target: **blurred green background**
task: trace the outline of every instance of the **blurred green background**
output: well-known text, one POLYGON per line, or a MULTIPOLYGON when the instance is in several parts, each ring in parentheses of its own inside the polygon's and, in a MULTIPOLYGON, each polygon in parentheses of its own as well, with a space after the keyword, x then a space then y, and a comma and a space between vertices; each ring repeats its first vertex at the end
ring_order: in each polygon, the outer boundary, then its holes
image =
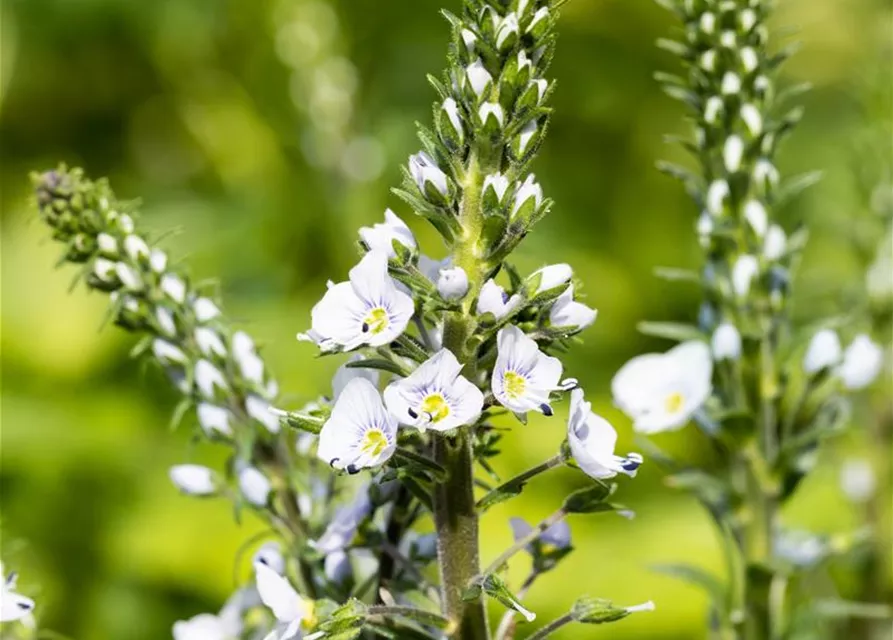
MULTIPOLYGON (((356 227, 378 221, 387 205, 410 221, 428 254, 443 255, 435 235, 389 192, 402 162, 417 149, 413 121, 429 121, 433 94, 423 75, 443 69, 448 29, 431 0, 4 0, 0 17, 0 186, 2 190, 2 552, 5 563, 22 572, 21 590, 37 597, 43 625, 73 638, 137 640, 169 637, 172 621, 219 607, 233 585, 236 550, 258 525, 234 525, 226 503, 181 498, 167 481, 167 466, 187 460, 213 460, 221 454, 191 445, 186 428, 172 434, 166 425, 176 400, 159 376, 126 356, 133 341, 114 329, 99 331, 106 300, 81 290, 68 294, 72 269, 53 270, 58 252, 28 205, 27 172, 63 161, 84 166, 92 176, 108 175, 121 198, 142 197, 145 224, 151 231, 178 230, 163 244, 188 260, 196 277, 219 278, 228 312, 259 339, 293 406, 326 391, 337 359, 316 359, 312 347, 295 341, 328 278, 341 279, 356 258, 353 249, 356 227)), ((634 324, 643 319, 689 320, 694 316, 699 292, 684 285, 668 286, 651 275, 655 265, 697 266, 694 211, 681 186, 653 170, 655 160, 679 156, 660 141, 665 133, 687 133, 681 107, 662 94, 651 76, 674 62, 652 44, 675 26, 670 15, 646 0, 573 0, 563 11, 554 68, 556 116, 535 170, 556 208, 523 245, 516 259, 525 270, 556 261, 572 262, 600 319, 565 363, 621 433, 621 450, 633 447, 628 421, 609 405, 609 377, 629 356, 668 345, 638 335, 634 324)), ((805 220, 814 230, 800 282, 801 316, 840 311, 845 292, 861 285, 863 264, 847 238, 872 233, 866 195, 881 161, 889 161, 889 141, 876 125, 890 117, 890 0, 788 0, 780 2, 776 25, 798 27, 804 49, 784 68, 783 83, 812 82, 803 122, 778 161, 784 174, 823 169, 826 179, 780 212, 787 226, 805 220)), ((685 561, 719 569, 719 551, 708 520, 693 502, 663 487, 657 466, 646 465, 637 480, 622 483, 621 499, 639 513, 633 522, 610 516, 572 521, 577 554, 533 589, 529 604, 546 620, 561 613, 583 591, 629 605, 653 598, 658 610, 605 628, 575 628, 556 638, 698 638, 705 633, 703 594, 649 569, 654 564, 685 561)), ((852 437, 823 458, 788 514, 790 522, 825 532, 849 531, 858 519, 837 490, 838 463, 860 440, 852 437)), ((569 470, 532 484, 522 499, 492 510, 484 520, 484 555, 491 559, 509 542, 508 515, 543 518, 581 478, 569 470)), ((563 437, 563 417, 514 430, 498 466, 507 476, 541 460, 563 437)), ((684 456, 699 456, 703 448, 692 429, 660 437, 660 444, 684 456)))

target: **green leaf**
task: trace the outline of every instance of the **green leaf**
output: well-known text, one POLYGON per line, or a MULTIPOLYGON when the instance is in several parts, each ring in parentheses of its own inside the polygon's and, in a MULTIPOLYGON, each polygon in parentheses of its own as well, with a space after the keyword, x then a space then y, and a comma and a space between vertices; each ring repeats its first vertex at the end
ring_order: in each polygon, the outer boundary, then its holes
POLYGON ((668 267, 655 267, 654 272, 655 276, 663 280, 677 282, 691 282, 700 284, 701 278, 699 273, 692 270, 668 267))
POLYGON ((326 417, 314 416, 298 412, 290 412, 284 417, 284 421, 290 426, 305 431, 316 434, 320 433, 322 427, 326 420, 326 417))
POLYGON ((601 482, 597 482, 589 487, 575 492, 568 496, 565 500, 563 508, 567 513, 575 513, 579 514, 592 513, 609 510, 603 506, 608 497, 615 491, 616 484, 606 484, 601 482))
POLYGON ((665 564, 652 567, 653 571, 676 578, 684 582, 700 587, 710 596, 716 608, 721 611, 726 611, 728 592, 724 582, 711 573, 699 567, 686 564, 665 564))
POLYGON ((504 581, 498 576, 494 574, 487 574, 479 583, 479 589, 488 596, 496 600, 508 609, 520 613, 529 623, 536 619, 536 614, 530 611, 523 606, 518 599, 508 588, 504 581))
POLYGON ((640 332, 646 335, 664 338, 680 342, 692 340, 697 340, 704 341, 707 337, 697 326, 682 323, 664 322, 650 322, 646 321, 638 323, 637 327, 640 332))

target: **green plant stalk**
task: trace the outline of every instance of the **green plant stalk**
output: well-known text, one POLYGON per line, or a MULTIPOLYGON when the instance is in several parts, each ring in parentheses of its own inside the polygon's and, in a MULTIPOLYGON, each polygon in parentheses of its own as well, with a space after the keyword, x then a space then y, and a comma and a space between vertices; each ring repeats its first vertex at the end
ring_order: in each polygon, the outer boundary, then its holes
POLYGON ((542 640, 561 628, 575 622, 574 617, 570 614, 566 614, 543 627, 531 636, 529 636, 527 640, 542 640))
MULTIPOLYGON (((489 640, 489 629, 483 597, 466 602, 462 596, 480 569, 479 550, 479 524, 474 495, 474 465, 471 435, 460 430, 454 438, 436 437, 434 444, 434 460, 448 471, 448 479, 436 485, 434 496, 434 517, 438 540, 438 557, 441 579, 443 614, 457 625, 455 640, 489 640)), ((453 255, 454 264, 464 269, 469 279, 469 291, 465 300, 472 300, 480 284, 482 266, 476 252, 482 228, 480 199, 483 180, 476 153, 472 152, 465 172, 460 217, 462 236, 457 239, 453 255)), ((467 342, 475 328, 475 321, 471 313, 470 302, 465 302, 461 311, 450 314, 444 322, 444 347, 450 350, 465 367, 465 375, 471 378, 475 366, 473 354, 468 352, 467 342)))

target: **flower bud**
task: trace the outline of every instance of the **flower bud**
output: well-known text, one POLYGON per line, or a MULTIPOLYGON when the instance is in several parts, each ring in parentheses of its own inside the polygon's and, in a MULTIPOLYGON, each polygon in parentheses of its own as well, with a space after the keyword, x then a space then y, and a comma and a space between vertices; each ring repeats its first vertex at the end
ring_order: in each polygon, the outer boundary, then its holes
POLYGON ((518 101, 517 106, 518 109, 538 107, 542 103, 549 85, 547 79, 539 78, 530 81, 518 101))
POLYGON ((491 74, 487 70, 479 58, 476 61, 467 66, 465 75, 468 85, 473 93, 474 98, 480 100, 490 88, 493 79, 491 74))
POLYGON ((445 203, 449 192, 447 175, 440 169, 430 155, 423 151, 411 156, 409 160, 409 170, 419 189, 425 198, 434 203, 439 204, 445 203))
POLYGON ((495 33, 501 22, 501 18, 492 6, 484 6, 480 11, 478 18, 478 23, 482 35, 489 40, 495 33))
POLYGON ((550 16, 548 7, 544 6, 536 10, 530 23, 526 28, 526 32, 532 35, 534 39, 538 40, 547 32, 549 25, 549 18, 550 16))
POLYGON ((124 238, 124 248, 126 253, 133 261, 148 260, 150 256, 150 249, 144 240, 138 236, 131 234, 124 238))
POLYGON ((762 203, 757 200, 750 200, 743 206, 743 213, 744 217, 751 227, 756 235, 761 238, 767 233, 768 225, 768 214, 762 203))
POLYGON ((705 12, 701 14, 699 22, 699 27, 702 33, 706 35, 711 35, 715 32, 716 26, 716 15, 710 12, 705 12))
POLYGON ((730 194, 729 185, 725 180, 715 180, 708 188, 705 200, 707 211, 712 215, 716 217, 721 216, 724 210, 724 203, 730 194))
POLYGON ((536 118, 532 119, 523 126, 512 142, 511 150, 516 159, 521 160, 533 149, 540 136, 540 132, 536 118))
POLYGON ((717 327, 713 334, 711 341, 711 345, 714 358, 716 361, 727 360, 739 360, 742 348, 742 339, 739 331, 734 325, 728 322, 724 322, 717 327))
POLYGON ((720 115, 724 106, 723 100, 717 96, 712 96, 705 102, 704 113, 704 121, 708 124, 713 125, 717 124, 720 115))
POLYGON ((749 294, 752 282, 759 272, 759 265, 758 260, 754 256, 745 254, 738 257, 733 266, 731 277, 733 291, 739 297, 745 297, 749 294))
POLYGON ((204 323, 220 315, 220 310, 208 297, 199 297, 193 304, 193 309, 196 319, 199 323, 204 323))
POLYGON ((534 174, 529 174, 515 194, 511 210, 510 217, 513 219, 520 217, 525 219, 541 208, 543 197, 543 192, 541 187, 535 180, 534 174))
POLYGON ((711 73, 715 71, 716 65, 717 54, 715 49, 708 49, 701 54, 700 61, 700 66, 706 71, 711 73))
POLYGON ((230 423, 230 412, 225 408, 204 402, 198 404, 197 411, 197 415, 199 423, 204 433, 209 436, 217 433, 227 436, 232 435, 232 429, 230 423))
POLYGON ((171 467, 169 471, 169 475, 172 482, 179 490, 188 495, 197 496, 208 496, 217 493, 217 486, 214 473, 211 469, 200 465, 190 464, 183 464, 171 467))
POLYGON ((757 20, 757 15, 753 9, 748 8, 741 10, 738 14, 738 19, 739 27, 742 33, 746 34, 750 32, 756 24, 757 20))
POLYGON ((538 270, 529 276, 527 280, 528 286, 537 285, 533 295, 535 296, 565 284, 569 283, 573 275, 572 267, 565 263, 549 265, 538 270))
POLYGON ((463 126, 457 103, 451 96, 443 102, 440 112, 438 121, 441 137, 455 148, 461 147, 464 142, 465 135, 463 126))
POLYGON ((736 135, 731 135, 725 142, 723 149, 723 158, 726 169, 731 173, 737 172, 740 168, 744 153, 744 144, 741 138, 736 135))
POLYGON ((574 287, 571 283, 554 303, 550 309, 549 318, 550 324, 554 327, 566 327, 573 331, 581 331, 594 323, 597 316, 597 311, 574 299, 574 287))
POLYGON ((462 299, 466 294, 469 288, 469 284, 467 275, 463 269, 459 267, 454 267, 441 270, 437 282, 437 286, 438 292, 443 299, 449 301, 456 301, 462 299))
POLYGON ((269 402, 255 395, 249 395, 245 401, 246 412, 255 420, 264 426, 270 433, 275 434, 280 431, 280 417, 269 402))
POLYGON ((200 350, 204 356, 209 357, 217 356, 222 358, 227 356, 227 350, 221 338, 216 331, 207 327, 200 327, 195 330, 195 340, 200 350))
POLYGON ((875 473, 870 463, 863 459, 848 460, 842 465, 840 482, 843 492, 849 500, 855 503, 864 503, 870 500, 875 494, 877 483, 875 473))
POLYGON ((222 372, 209 361, 201 358, 195 365, 194 376, 195 383, 202 395, 206 398, 211 399, 215 398, 217 388, 224 392, 229 389, 225 378, 222 372))
POLYGON ((377 223, 370 227, 361 227, 359 232, 362 242, 369 251, 380 251, 386 254, 389 259, 396 259, 398 255, 395 246, 395 242, 411 252, 415 250, 417 245, 413 234, 405 222, 390 209, 386 209, 384 216, 384 223, 377 223))
POLYGON ((505 121, 505 114, 500 104, 492 102, 485 102, 479 107, 478 114, 479 121, 483 128, 484 132, 492 136, 498 134, 503 128, 505 121))
POLYGON ((765 158, 760 158, 754 164, 752 177, 755 184, 763 193, 768 193, 778 185, 780 180, 779 172, 769 160, 765 158))
POLYGON ((499 172, 485 177, 482 190, 482 197, 484 208, 492 210, 498 209, 502 207, 504 203, 504 199, 509 186, 509 180, 499 172))
POLYGON ((872 383, 878 376, 883 368, 884 358, 884 349, 874 342, 865 334, 859 334, 846 349, 843 356, 843 361, 837 372, 846 389, 853 390, 863 389, 872 383))
POLYGON ((122 284, 127 290, 138 291, 142 289, 143 283, 139 273, 130 266, 122 262, 118 262, 115 266, 115 273, 122 284))
POLYGON ((497 50, 504 53, 513 48, 518 41, 519 35, 519 27, 517 15, 512 12, 505 16, 502 20, 496 32, 496 46, 497 50))
POLYGON ((737 95, 741 90, 741 80, 739 76, 732 72, 726 72, 723 77, 721 83, 721 93, 724 95, 737 95))
POLYGON ((160 283, 160 287, 163 293, 176 303, 181 304, 185 301, 186 291, 186 284, 181 278, 174 274, 169 273, 162 276, 160 283))
POLYGON ((240 491, 247 501, 253 505, 259 507, 263 507, 267 504, 272 487, 270 481, 257 469, 251 466, 247 466, 240 471, 238 475, 238 480, 240 491))
POLYGON ((743 47, 739 52, 739 56, 741 67, 747 75, 756 70, 759 64, 759 60, 756 51, 751 47, 743 47))
POLYGON ((477 36, 473 32, 468 29, 462 29, 460 33, 461 38, 465 48, 466 53, 470 54, 474 53, 476 45, 477 40, 477 36))
POLYGON ((154 357, 163 365, 180 364, 185 364, 188 360, 187 356, 180 348, 168 341, 158 338, 152 341, 152 349, 154 357))
POLYGON ((763 254, 766 259, 770 261, 777 261, 785 254, 787 240, 785 232, 780 226, 773 224, 767 230, 763 246, 763 254))
MULTIPOLYGON (((170 310, 164 307, 156 307, 155 314, 156 322, 162 334, 172 337, 177 336, 177 330, 175 321, 173 315, 170 310)), ((135 303, 137 301, 133 300, 131 301, 135 303)))
POLYGON ((754 137, 758 136, 762 131, 763 123, 762 116, 756 106, 748 103, 743 105, 740 110, 740 116, 742 120, 747 127, 750 134, 754 137))
POLYGON ((97 245, 100 254, 109 258, 116 259, 119 255, 119 250, 118 243, 115 237, 105 233, 100 233, 97 237, 97 245))
POLYGON ((114 281, 115 277, 116 263, 103 258, 97 258, 94 262, 93 273, 98 280, 108 283, 114 281))
POLYGON ((149 260, 150 268, 156 273, 162 273, 166 270, 168 259, 164 251, 156 248, 150 252, 149 260))
POLYGON ((842 350, 839 338, 836 332, 830 329, 823 329, 814 334, 810 341, 803 359, 803 369, 808 375, 813 375, 840 362, 842 354, 842 350))

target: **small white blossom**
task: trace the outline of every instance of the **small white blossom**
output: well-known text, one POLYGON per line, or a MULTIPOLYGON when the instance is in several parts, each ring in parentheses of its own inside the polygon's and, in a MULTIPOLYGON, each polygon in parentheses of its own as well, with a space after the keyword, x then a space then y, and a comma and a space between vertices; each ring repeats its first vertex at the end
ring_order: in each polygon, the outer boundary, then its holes
POLYGON ((510 184, 508 179, 500 173, 495 173, 485 177, 483 184, 482 192, 487 193, 488 188, 492 189, 498 202, 502 202, 510 184))
POLYGON ((172 629, 173 640, 236 640, 242 630, 239 618, 236 612, 227 616, 223 610, 220 615, 208 614, 199 614, 188 620, 175 622, 172 629))
POLYGON ((125 251, 130 258, 135 261, 140 260, 148 260, 150 256, 150 250, 147 244, 141 237, 132 234, 126 236, 124 240, 124 247, 125 251))
POLYGON ((528 277, 528 283, 534 283, 539 276, 539 281, 536 289, 533 293, 534 296, 549 290, 554 289, 562 285, 569 283, 573 275, 573 271, 569 264, 563 263, 558 264, 549 265, 538 270, 528 277))
POLYGON ((721 83, 721 92, 725 95, 735 95, 739 93, 741 89, 741 81, 739 76, 732 72, 726 72, 723 77, 721 83))
POLYGON ((437 289, 440 296, 447 301, 454 301, 461 300, 467 293, 469 286, 468 278, 464 270, 460 266, 441 270, 437 282, 437 289))
POLYGON ((743 206, 743 215, 758 237, 764 237, 767 232, 768 226, 768 214, 763 204, 757 200, 750 200, 743 206))
POLYGON ((611 478, 621 473, 634 477, 643 461, 642 456, 634 452, 622 457, 615 454, 617 434, 611 423, 591 411, 591 403, 585 401, 583 389, 577 388, 572 391, 568 427, 568 443, 574 459, 582 470, 592 478, 599 479, 611 478))
POLYGON ((409 162, 409 170, 419 189, 423 194, 427 194, 426 186, 430 184, 434 190, 442 196, 446 196, 448 193, 447 175, 438 167, 436 161, 427 153, 422 151, 410 157, 409 162))
POLYGON ((701 67, 707 71, 712 72, 716 69, 716 63, 717 53, 715 49, 708 49, 701 54, 700 63, 701 67))
POLYGON ((704 120, 709 124, 716 124, 718 120, 719 116, 723 109, 723 100, 717 96, 712 96, 706 101, 704 109, 704 120))
POLYGON ((707 35, 711 35, 715 32, 716 22, 716 15, 710 12, 705 12, 700 15, 699 25, 702 32, 707 35))
POLYGON ((227 390, 228 388, 224 375, 220 370, 207 360, 201 358, 195 365, 194 376, 196 385, 201 393, 205 398, 211 399, 215 398, 215 389, 227 390))
POLYGON ((512 324, 500 330, 497 336, 498 353, 492 376, 491 386, 494 397, 501 405, 518 414, 522 414, 532 410, 538 411, 549 417, 554 413, 549 401, 551 392, 566 390, 574 386, 576 382, 572 380, 561 381, 563 367, 559 359, 542 353, 533 339, 526 336, 522 330, 512 324))
POLYGON ((549 316, 551 325, 557 327, 571 327, 577 332, 590 326, 596 321, 597 311, 580 302, 574 301, 574 287, 571 283, 552 305, 549 316))
POLYGON ((352 568, 348 554, 343 550, 338 550, 326 555, 324 559, 324 574, 329 581, 335 584, 342 584, 352 575, 352 568))
POLYGON ((759 274, 759 263, 757 258, 751 255, 744 254, 738 257, 733 265, 731 276, 732 287, 736 295, 743 298, 749 294, 753 279, 759 274))
POLYGON ((740 11, 738 15, 739 24, 743 32, 747 33, 751 31, 756 24, 757 18, 755 11, 752 9, 748 8, 740 11))
POLYGON ((696 230, 699 236, 704 240, 708 239, 713 232, 715 227, 713 220, 710 214, 706 212, 702 212, 697 221, 696 226, 696 230))
POLYGON ((492 82, 492 76, 487 70, 480 59, 478 59, 466 67, 466 77, 475 95, 479 98, 492 82))
POLYGON ((762 131, 763 123, 761 114, 755 105, 747 103, 743 105, 740 110, 740 115, 743 122, 744 122, 752 136, 758 136, 762 131))
POLYGON ((761 158, 755 162, 753 170, 753 178, 754 182, 761 186, 767 182, 772 186, 776 186, 779 182, 780 178, 779 172, 769 160, 765 158, 761 158))
POLYGON ((536 182, 534 174, 529 174, 515 194, 511 211, 511 217, 515 216, 522 207, 532 200, 534 211, 538 210, 542 204, 543 196, 543 192, 541 186, 536 182))
POLYGON ((184 464, 171 467, 169 471, 169 475, 172 482, 179 490, 188 495, 200 496, 209 495, 216 493, 217 489, 214 472, 210 469, 201 465, 189 464, 184 464))
POLYGON ((122 285, 127 289, 135 291, 142 289, 143 285, 142 279, 139 273, 130 266, 122 262, 118 262, 115 266, 115 272, 122 285))
POLYGON ((486 102, 481 104, 478 110, 478 116, 482 124, 485 126, 490 116, 495 117, 500 129, 504 126, 505 118, 505 114, 500 104, 493 102, 486 102))
POLYGON ((725 360, 739 360, 742 348, 742 338, 738 330, 735 325, 729 322, 722 322, 714 331, 711 341, 711 346, 714 359, 718 361, 725 360))
POLYGON ((705 200, 706 202, 707 211, 714 216, 720 216, 723 211, 725 200, 730 196, 729 184, 724 180, 715 180, 708 188, 705 200))
POLYGON ((220 310, 213 301, 205 297, 201 297, 196 299, 193 305, 193 309, 197 322, 204 323, 209 321, 220 315, 220 310))
POLYGON ((756 51, 751 47, 743 47, 739 52, 740 61, 743 68, 746 73, 752 73, 758 67, 759 61, 756 51))
POLYGON ((207 357, 214 356, 224 357, 228 354, 225 345, 219 334, 214 330, 207 327, 198 327, 195 331, 195 339, 201 353, 207 357))
POLYGON ((282 554, 279 543, 271 541, 263 544, 253 555, 252 562, 253 566, 259 563, 268 567, 278 574, 283 575, 286 569, 285 560, 282 554))
POLYGON ((872 341, 870 337, 864 334, 859 334, 854 339, 843 353, 843 360, 836 373, 847 389, 858 390, 867 387, 877 378, 883 368, 884 356, 884 351, 882 347, 872 341))
POLYGON ((104 255, 114 258, 118 258, 118 243, 115 237, 107 233, 104 232, 97 235, 97 242, 99 251, 104 255))
POLYGON ((155 248, 150 251, 149 261, 150 267, 155 273, 163 273, 167 267, 168 258, 165 252, 160 249, 155 248))
POLYGON ((232 435, 232 429, 230 423, 231 414, 226 408, 204 402, 198 404, 197 411, 198 421, 204 432, 209 435, 215 432, 228 436, 232 435))
POLYGON ((233 358, 239 367, 241 374, 244 379, 258 384, 262 384, 264 380, 264 364, 262 359, 258 355, 253 341, 248 334, 242 331, 237 331, 232 338, 232 352, 233 358))
POLYGON ((866 459, 851 459, 844 462, 841 468, 841 487, 846 497, 854 503, 864 503, 868 501, 874 496, 877 486, 877 480, 871 464, 866 459))
POLYGON ((413 251, 417 246, 414 236, 409 228, 402 219, 397 216, 392 210, 388 209, 385 212, 385 223, 375 223, 372 227, 361 227, 359 233, 363 242, 370 251, 379 251, 385 253, 389 259, 395 259, 397 255, 393 245, 394 241, 413 251))
POLYGON ((633 420, 635 431, 647 434, 678 429, 684 426, 709 397, 712 391, 712 359, 710 348, 701 341, 691 341, 680 344, 664 354, 645 354, 632 359, 621 368, 612 380, 612 392, 615 404, 633 420))
POLYGON ((179 304, 184 302, 186 294, 186 286, 184 281, 176 275, 168 273, 162 276, 160 283, 160 287, 163 293, 171 299, 179 304))
POLYGON ((741 138, 736 135, 731 135, 725 142, 723 149, 723 158, 726 169, 730 172, 737 172, 741 165, 744 152, 744 144, 741 138))
POLYGON ((132 218, 127 214, 121 214, 115 217, 111 216, 110 215, 110 219, 116 219, 117 225, 120 230, 126 234, 133 233, 135 225, 132 218))
POLYGON ((239 471, 238 480, 240 491, 247 501, 253 505, 259 507, 263 507, 267 504, 272 487, 268 478, 261 471, 251 466, 247 466, 239 471))
POLYGON ((97 258, 94 262, 93 271, 94 275, 100 280, 106 282, 110 282, 115 273, 115 269, 116 265, 115 262, 102 258, 97 258))
POLYGON ((484 283, 479 294, 476 309, 478 314, 492 313, 498 321, 513 311, 524 300, 521 296, 517 294, 510 296, 505 292, 505 290, 492 279, 484 283))
POLYGON ((483 394, 477 387, 460 374, 462 367, 450 350, 442 349, 405 378, 394 382, 385 389, 384 397, 388 410, 403 423, 422 429, 430 428, 440 432, 476 422, 483 408, 483 394))
POLYGON ((720 45, 728 49, 734 49, 737 43, 736 34, 730 30, 726 30, 721 33, 720 38, 720 45))
MULTIPOLYGON (((168 336, 172 337, 177 334, 177 330, 175 321, 173 315, 170 310, 165 307, 157 307, 155 310, 155 316, 161 332, 168 336)), ((131 299, 125 300, 125 304, 129 306, 131 302, 136 303, 131 299)))
POLYGON ((165 365, 174 364, 185 364, 188 359, 186 355, 181 349, 170 342, 159 338, 153 339, 152 348, 153 354, 158 361, 165 365))
POLYGON ((397 289, 395 282, 387 273, 387 254, 371 250, 349 273, 349 281, 332 285, 321 300, 312 310, 312 338, 324 348, 330 345, 337 345, 346 350, 352 350, 362 345, 381 346, 390 343, 404 331, 414 312, 414 303, 411 297, 397 289))
POLYGON ((802 365, 805 372, 812 375, 838 364, 842 357, 842 347, 837 333, 831 329, 821 329, 812 336, 805 354, 802 365))
POLYGON ((17 578, 17 574, 13 572, 7 575, 4 574, 2 564, 0 564, 0 622, 5 622, 20 621, 25 622, 31 614, 35 607, 35 602, 31 599, 21 595, 15 592, 17 578))
POLYGON ((275 434, 280 431, 280 421, 271 404, 266 400, 256 395, 248 395, 245 401, 245 406, 247 414, 260 423, 271 433, 275 434))
POLYGON ((389 414, 376 387, 366 378, 354 378, 346 386, 336 401, 329 418, 323 426, 319 436, 318 457, 335 468, 355 473, 364 468, 379 466, 389 459, 395 451, 398 424, 396 418, 389 414))
POLYGON ((283 640, 299 637, 301 630, 310 626, 314 619, 314 602, 303 598, 286 579, 264 564, 258 562, 255 567, 257 590, 264 605, 270 609, 281 627, 273 637, 283 640))
POLYGON ((774 224, 769 227, 766 233, 763 246, 763 254, 766 259, 770 261, 775 261, 780 259, 786 251, 787 239, 785 232, 779 225, 774 224))
POLYGON ((513 11, 503 18, 496 32, 496 45, 497 49, 501 49, 508 38, 509 38, 513 35, 517 36, 519 32, 519 26, 517 16, 513 11))

